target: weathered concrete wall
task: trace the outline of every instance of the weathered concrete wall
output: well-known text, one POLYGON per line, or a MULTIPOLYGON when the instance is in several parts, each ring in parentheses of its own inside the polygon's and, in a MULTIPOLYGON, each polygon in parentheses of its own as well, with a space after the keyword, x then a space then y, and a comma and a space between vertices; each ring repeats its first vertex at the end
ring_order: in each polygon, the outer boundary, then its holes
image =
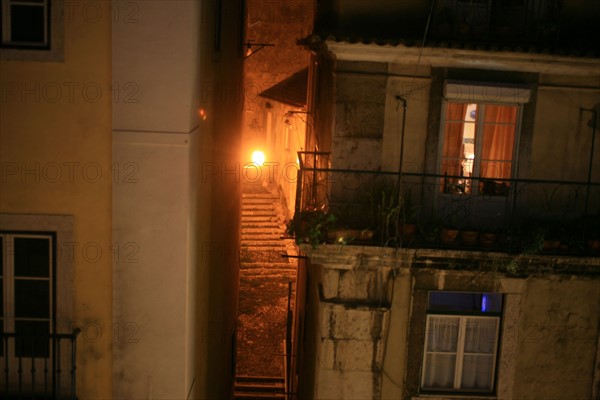
POLYGON ((514 399, 588 399, 592 398, 592 387, 594 383, 594 373, 598 368, 597 351, 600 320, 600 283, 598 279, 593 280, 564 278, 527 279, 521 310, 518 353, 515 378, 514 399))
POLYGON ((322 245, 318 249, 302 248, 308 255, 309 292, 314 298, 308 302, 307 313, 316 315, 315 325, 310 334, 312 344, 302 353, 303 367, 314 372, 314 387, 309 398, 344 399, 379 399, 418 398, 425 331, 426 301, 428 290, 497 292, 504 294, 496 387, 498 399, 532 399, 589 398, 599 378, 595 367, 600 326, 600 280, 594 270, 600 266, 599 261, 592 259, 583 260, 564 257, 560 260, 545 256, 524 256, 528 265, 537 267, 526 277, 509 277, 504 269, 515 257, 502 254, 452 251, 448 250, 392 250, 383 248, 322 245), (562 265, 560 275, 549 273, 550 265, 562 265), (567 266, 581 275, 573 276, 567 266))
POLYGON ((335 77, 335 117, 332 141, 332 168, 375 170, 381 169, 382 144, 385 113, 385 102, 387 77, 381 69, 386 67, 385 64, 375 64, 363 63, 367 73, 357 74, 346 70, 347 63, 337 63, 335 77))

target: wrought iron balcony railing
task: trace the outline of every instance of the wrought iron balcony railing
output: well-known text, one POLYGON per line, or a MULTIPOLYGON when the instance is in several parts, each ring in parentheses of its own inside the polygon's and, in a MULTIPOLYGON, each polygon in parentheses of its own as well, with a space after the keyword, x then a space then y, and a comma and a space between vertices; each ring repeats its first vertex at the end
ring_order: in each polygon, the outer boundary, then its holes
POLYGON ((0 332, 0 372, 0 398, 10 400, 15 399, 46 399, 51 400, 76 399, 76 339, 81 330, 76 329, 70 334, 54 334, 36 335, 0 332))
POLYGON ((467 176, 456 176, 406 172, 390 172, 332 169, 328 167, 328 153, 301 152, 296 195, 296 212, 311 210, 326 210, 336 216, 337 224, 348 228, 384 230, 390 228, 382 226, 394 220, 399 224, 411 223, 448 225, 461 229, 473 228, 482 231, 506 231, 525 224, 540 224, 545 228, 576 229, 578 238, 583 239, 585 235, 600 236, 600 183, 553 180, 513 179, 495 179, 467 176))

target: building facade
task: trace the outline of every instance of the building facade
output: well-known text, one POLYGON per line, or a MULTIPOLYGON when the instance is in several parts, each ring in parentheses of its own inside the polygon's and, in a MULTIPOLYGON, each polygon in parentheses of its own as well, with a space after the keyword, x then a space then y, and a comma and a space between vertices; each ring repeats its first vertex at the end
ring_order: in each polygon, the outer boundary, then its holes
POLYGON ((316 167, 301 164, 302 186, 298 209, 306 215, 322 209, 336 218, 329 228, 352 228, 355 232, 373 231, 373 240, 349 230, 326 238, 322 220, 311 232, 322 229, 318 249, 305 245, 305 266, 300 268, 296 324, 296 369, 291 375, 299 398, 358 399, 476 398, 519 399, 596 398, 599 394, 599 311, 600 285, 596 244, 600 197, 600 172, 597 127, 600 98, 600 68, 598 47, 588 36, 600 14, 597 4, 559 5, 552 2, 465 2, 459 0, 422 5, 412 2, 319 2, 314 34, 301 42, 313 52, 308 105, 315 122, 309 131, 307 148, 318 150, 316 167), (417 233, 406 234, 407 225, 417 225, 417 233), (446 238, 447 230, 458 232, 446 238))
POLYGON ((0 158, 3 176, 0 183, 1 283, 2 360, 1 397, 39 395, 43 398, 115 399, 150 398, 230 398, 233 385, 239 261, 240 172, 235 173, 240 157, 242 99, 228 95, 241 89, 244 33, 241 25, 245 11, 241 2, 188 1, 176 2, 61 1, 17 2, 2 0, 2 41, 0 67, 0 158))

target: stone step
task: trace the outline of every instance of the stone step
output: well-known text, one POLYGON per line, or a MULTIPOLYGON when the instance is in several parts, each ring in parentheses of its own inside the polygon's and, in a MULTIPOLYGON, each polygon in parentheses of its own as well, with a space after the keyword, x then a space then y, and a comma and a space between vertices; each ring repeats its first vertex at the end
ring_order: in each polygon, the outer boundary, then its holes
POLYGON ((242 193, 242 199, 253 199, 251 198, 260 199, 278 199, 279 197, 278 195, 270 193, 242 193))
POLYGON ((242 209, 242 221, 245 216, 250 216, 273 217, 277 217, 277 213, 273 210, 262 210, 256 209, 248 210, 242 209))
POLYGON ((265 204, 274 205, 278 200, 278 198, 274 197, 242 197, 242 204, 265 204))
POLYGON ((235 386, 236 391, 252 392, 277 393, 284 393, 284 382, 278 379, 274 380, 243 381, 236 381, 235 386))
POLYGON ((279 220, 278 218, 270 215, 268 216, 256 216, 248 215, 242 217, 242 224, 246 223, 259 222, 265 222, 263 223, 270 222, 275 222, 279 220))
MULTIPOLYGON (((265 268, 275 270, 290 268, 291 264, 286 261, 279 262, 241 262, 241 269, 263 269, 265 268)), ((285 260, 282 256, 281 259, 285 260)))
POLYGON ((242 235, 245 234, 276 234, 278 238, 281 237, 282 233, 282 229, 278 227, 272 227, 268 226, 264 227, 255 227, 257 226, 246 227, 242 226, 241 231, 242 235))
POLYGON ((291 275, 296 276, 297 270, 291 266, 286 267, 288 268, 273 268, 265 267, 267 268, 262 268, 240 269, 240 276, 251 276, 264 275, 262 276, 269 275, 278 276, 287 275, 291 275))
POLYGON ((269 241, 273 241, 277 240, 281 238, 281 233, 278 232, 276 233, 249 234, 244 234, 244 232, 241 236, 241 240, 242 242, 247 241, 265 241, 265 240, 269 241))
POLYGON ((256 251, 281 250, 285 250, 288 247, 282 240, 278 239, 276 240, 270 240, 272 241, 264 240, 246 240, 241 243, 241 250, 256 251))
POLYGON ((250 209, 254 208, 259 209, 270 209, 274 210, 276 205, 271 202, 242 202, 242 210, 246 209, 250 209))
POLYGON ((262 280, 266 281, 266 283, 273 282, 278 282, 283 283, 293 281, 296 279, 297 275, 296 271, 291 271, 287 273, 282 272, 267 274, 240 274, 240 282, 254 282, 262 280))
POLYGON ((242 223, 242 233, 244 233, 244 229, 250 230, 247 232, 253 232, 258 229, 269 230, 281 234, 286 229, 282 225, 276 222, 250 222, 246 223, 242 223))

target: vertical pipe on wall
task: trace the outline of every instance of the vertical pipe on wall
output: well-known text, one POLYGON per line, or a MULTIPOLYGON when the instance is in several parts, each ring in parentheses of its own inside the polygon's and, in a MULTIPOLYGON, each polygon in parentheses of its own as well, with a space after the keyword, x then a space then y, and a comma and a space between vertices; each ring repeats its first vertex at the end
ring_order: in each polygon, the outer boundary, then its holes
POLYGON ((580 112, 589 112, 593 114, 592 129, 592 133, 588 171, 586 191, 585 201, 584 216, 588 216, 589 198, 589 194, 591 181, 592 177, 595 141, 596 131, 597 111, 594 109, 590 109, 580 108, 580 112))

